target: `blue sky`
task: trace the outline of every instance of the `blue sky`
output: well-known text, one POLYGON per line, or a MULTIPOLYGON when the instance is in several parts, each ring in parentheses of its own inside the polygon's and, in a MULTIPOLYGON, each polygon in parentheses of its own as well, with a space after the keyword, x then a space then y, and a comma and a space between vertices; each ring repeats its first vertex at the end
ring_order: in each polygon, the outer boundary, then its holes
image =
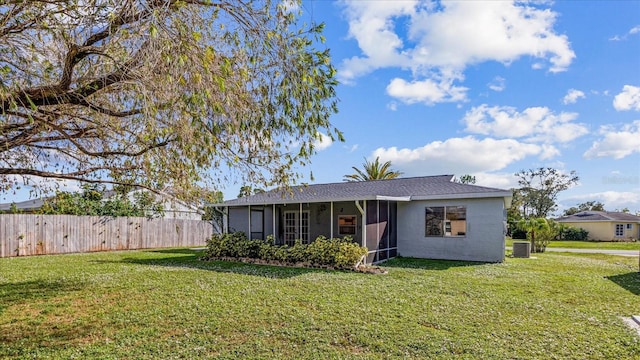
MULTIPOLYGON (((338 182, 366 159, 388 160, 406 176, 449 174, 473 174, 479 185, 508 188, 518 185, 514 173, 525 168, 552 167, 567 172, 575 170, 581 178, 578 186, 559 194, 560 210, 585 201, 602 201, 608 210, 628 208, 633 212, 640 211, 640 1, 620 1, 508 2, 452 1, 304 1, 302 7, 304 20, 325 23, 326 45, 330 50, 342 84, 338 87, 339 113, 331 120, 345 135, 346 143, 323 143, 308 170, 313 171, 315 183, 338 182)), ((225 190, 225 200, 237 196, 236 186, 225 190)))
MULTIPOLYGON (((580 177, 580 184, 559 195, 559 211, 585 201, 602 201, 608 210, 627 208, 640 213, 640 1, 473 1, 303 1, 301 8, 304 22, 325 22, 325 38, 341 83, 338 87, 339 111, 331 122, 345 134, 346 142, 321 141, 310 166, 301 171, 314 174, 313 183, 339 182, 366 158, 388 160, 406 176, 450 174, 476 176, 477 184, 507 189, 517 186, 516 171, 540 167, 552 167, 565 172, 575 170, 580 177)), ((224 188, 225 199, 236 198, 240 182, 224 188)), ((27 191, 17 195, 3 194, 2 202, 25 200, 27 191)))

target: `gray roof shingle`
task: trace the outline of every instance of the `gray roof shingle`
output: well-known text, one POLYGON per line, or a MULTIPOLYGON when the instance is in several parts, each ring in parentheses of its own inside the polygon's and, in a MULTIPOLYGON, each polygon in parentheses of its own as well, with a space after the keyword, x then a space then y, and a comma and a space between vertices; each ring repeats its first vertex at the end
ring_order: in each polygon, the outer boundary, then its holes
POLYGON ((452 181, 454 175, 440 175, 436 176, 415 177, 356 182, 347 182, 293 186, 287 192, 277 189, 249 196, 226 201, 221 204, 214 204, 222 206, 236 206, 257 205, 346 201, 382 199, 387 198, 395 198, 406 201, 416 200, 454 198, 503 197, 511 197, 511 191, 474 185, 456 183, 452 181))
POLYGON ((593 211, 583 211, 578 213, 571 215, 561 217, 555 220, 561 222, 582 222, 605 221, 639 222, 640 222, 640 217, 632 214, 619 212, 593 211))

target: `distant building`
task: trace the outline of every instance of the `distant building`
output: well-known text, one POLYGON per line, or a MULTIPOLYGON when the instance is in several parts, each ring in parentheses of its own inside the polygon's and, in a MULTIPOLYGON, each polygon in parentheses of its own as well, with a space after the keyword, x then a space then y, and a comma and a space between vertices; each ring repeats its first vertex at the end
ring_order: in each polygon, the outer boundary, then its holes
MULTIPOLYGON (((163 208, 163 213, 160 217, 171 219, 202 220, 203 211, 197 206, 188 204, 179 200, 167 193, 162 193, 158 194, 149 192, 163 208)), ((52 197, 45 197, 18 202, 4 203, 0 204, 0 212, 7 212, 12 210, 12 207, 21 213, 34 213, 41 209, 47 199, 52 197)), ((136 193, 149 191, 145 190, 133 190, 127 194, 128 199, 134 202, 136 193)), ((104 200, 109 199, 117 194, 113 191, 106 191, 103 195, 104 200)), ((148 215, 155 215, 150 208, 148 215)))
POLYGON ((585 211, 570 215, 561 217, 555 220, 563 224, 583 229, 589 232, 588 236, 590 240, 605 241, 615 241, 636 240, 640 238, 640 217, 635 215, 619 212, 593 211, 585 211))

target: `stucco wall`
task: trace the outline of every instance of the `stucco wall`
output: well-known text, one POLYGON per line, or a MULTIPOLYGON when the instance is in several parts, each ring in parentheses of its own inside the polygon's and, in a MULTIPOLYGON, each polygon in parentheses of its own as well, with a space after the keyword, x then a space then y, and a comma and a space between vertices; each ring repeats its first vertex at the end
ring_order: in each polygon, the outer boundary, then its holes
POLYGON ((492 262, 500 262, 504 260, 505 249, 504 226, 504 203, 502 198, 492 199, 472 199, 398 202, 398 251, 401 256, 424 258, 492 262), (425 210, 426 206, 466 206, 466 217, 467 222, 466 235, 451 237, 425 237, 425 210))
POLYGON ((577 228, 581 228, 589 232, 588 237, 589 240, 598 241, 619 241, 632 238, 637 239, 639 235, 638 232, 638 228, 639 224, 635 223, 631 223, 632 225, 631 229, 625 228, 628 223, 622 222, 611 222, 607 221, 597 222, 564 222, 563 220, 562 224, 577 228), (624 228, 624 235, 621 237, 615 237, 615 224, 623 224, 624 228))

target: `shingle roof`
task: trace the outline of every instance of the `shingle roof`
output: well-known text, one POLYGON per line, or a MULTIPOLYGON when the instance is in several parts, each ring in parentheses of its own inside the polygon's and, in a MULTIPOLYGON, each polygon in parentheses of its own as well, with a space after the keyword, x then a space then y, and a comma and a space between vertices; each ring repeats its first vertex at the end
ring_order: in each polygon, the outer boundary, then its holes
POLYGON ((619 212, 593 211, 584 211, 575 214, 561 217, 555 220, 561 222, 582 222, 605 221, 639 222, 640 222, 640 217, 635 215, 619 212))
POLYGON ((406 201, 415 200, 457 198, 502 197, 511 197, 511 191, 506 190, 452 182, 453 175, 441 175, 437 176, 430 176, 356 182, 347 182, 296 186, 284 191, 278 189, 232 200, 216 205, 229 206, 264 205, 273 204, 326 202, 385 199, 393 198, 406 201))

